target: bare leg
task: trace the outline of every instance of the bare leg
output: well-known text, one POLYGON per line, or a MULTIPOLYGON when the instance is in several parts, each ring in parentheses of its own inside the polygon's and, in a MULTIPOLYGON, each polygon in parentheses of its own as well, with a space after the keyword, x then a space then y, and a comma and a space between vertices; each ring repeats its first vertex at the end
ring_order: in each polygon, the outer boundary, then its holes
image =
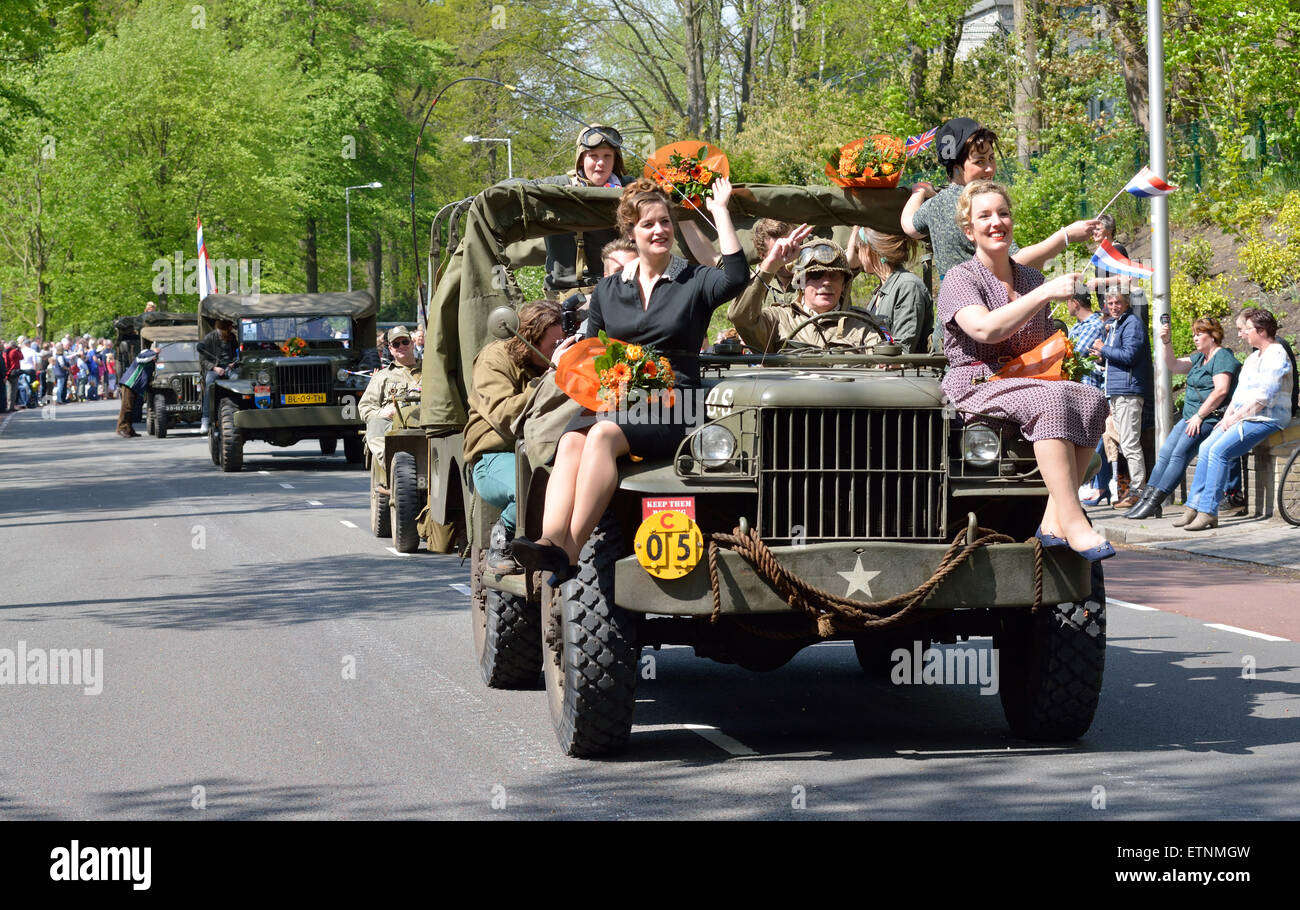
POLYGON ((578 474, 586 441, 587 431, 574 431, 563 434, 556 450, 555 465, 547 482, 542 531, 539 541, 562 547, 567 551, 572 551, 572 542, 569 538, 569 531, 573 510, 578 474))
POLYGON ((1075 550, 1084 550, 1100 545, 1105 539, 1092 528, 1078 500, 1077 491, 1079 479, 1082 475, 1080 464, 1085 468, 1092 451, 1061 439, 1046 439, 1033 442, 1035 455, 1049 495, 1043 518, 1043 530, 1064 537, 1075 550))
POLYGON ((628 442, 620 427, 611 421, 600 421, 588 432, 582 454, 581 465, 577 475, 581 479, 576 489, 568 537, 563 545, 569 555, 571 564, 576 563, 579 552, 608 506, 618 482, 617 458, 629 452, 628 442))

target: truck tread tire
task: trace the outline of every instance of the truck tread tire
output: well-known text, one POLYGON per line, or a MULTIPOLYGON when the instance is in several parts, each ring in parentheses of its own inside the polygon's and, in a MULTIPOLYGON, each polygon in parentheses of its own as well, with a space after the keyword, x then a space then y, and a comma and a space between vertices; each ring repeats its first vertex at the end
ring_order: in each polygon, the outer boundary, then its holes
POLYGON ((219 411, 220 444, 221 450, 221 467, 223 472, 232 473, 241 471, 243 464, 243 440, 234 423, 234 417, 238 409, 232 400, 226 398, 221 401, 219 411))
POLYGON ((417 518, 420 511, 420 492, 417 485, 415 458, 408 452, 398 452, 393 456, 389 479, 390 494, 389 498, 391 530, 395 549, 403 553, 411 553, 418 550, 420 539, 417 518))
POLYGON ((344 452, 347 463, 351 465, 362 465, 364 456, 365 440, 361 435, 355 433, 351 433, 343 437, 344 452))
POLYGON ((321 454, 325 456, 330 456, 334 455, 337 449, 338 441, 338 437, 319 438, 319 446, 321 454))
POLYGON ((482 584, 486 552, 484 548, 475 547, 472 561, 477 583, 472 585, 473 597, 472 611, 474 624, 473 637, 476 657, 484 683, 491 689, 531 689, 536 687, 542 667, 541 619, 539 607, 523 598, 490 588, 482 584))
POLYGON ((392 536, 392 527, 390 510, 389 496, 377 491, 378 480, 376 467, 372 465, 370 484, 370 502, 371 530, 376 538, 388 538, 392 536))
POLYGON ((168 419, 166 407, 167 403, 165 395, 161 394, 154 395, 152 413, 153 427, 156 437, 160 439, 166 438, 168 429, 168 419))
POLYGON ((1005 715, 1013 732, 1029 740, 1058 741, 1078 739, 1090 728, 1097 708, 1103 680, 1106 640, 1104 577, 1100 563, 1093 563, 1093 589, 1087 601, 1040 607, 1038 613, 1003 618, 1002 634, 994 640, 999 652, 999 692, 1005 715))
POLYGON ((915 641, 919 641, 922 655, 930 645, 923 625, 916 625, 900 630, 877 634, 863 634, 853 638, 855 654, 863 674, 870 679, 880 681, 889 681, 894 665, 892 655, 896 649, 902 648, 912 653, 915 641))
POLYGON ((145 422, 147 435, 156 436, 155 417, 155 409, 151 406, 146 409, 145 422))
POLYGON ((549 613, 551 628, 543 630, 548 641, 544 651, 543 668, 553 725, 562 750, 569 756, 588 757, 616 754, 625 748, 631 731, 639 656, 638 617, 614 604, 614 564, 624 553, 623 536, 613 511, 607 512, 581 551, 577 576, 564 584, 552 599, 555 605, 549 613))
POLYGON ((211 425, 208 435, 208 439, 210 455, 213 465, 220 467, 221 463, 221 446, 219 428, 220 426, 219 421, 215 424, 211 425))

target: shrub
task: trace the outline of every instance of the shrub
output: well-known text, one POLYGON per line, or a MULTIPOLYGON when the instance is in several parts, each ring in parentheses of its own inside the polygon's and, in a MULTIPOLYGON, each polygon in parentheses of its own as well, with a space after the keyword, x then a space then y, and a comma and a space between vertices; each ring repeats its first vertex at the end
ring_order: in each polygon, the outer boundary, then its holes
MULTIPOLYGON (((1234 302, 1229 292, 1227 276, 1221 274, 1201 282, 1196 282, 1180 269, 1172 267, 1170 281, 1171 323, 1173 349, 1176 356, 1188 356, 1194 349, 1192 342, 1192 324, 1198 317, 1209 316, 1224 321, 1234 313, 1234 302)), ((1231 328, 1230 324, 1225 326, 1225 333, 1231 328)))
POLYGON ((1172 266, 1181 271, 1194 283, 1204 282, 1209 276, 1213 252, 1210 243, 1202 237, 1197 237, 1179 244, 1173 252, 1172 259, 1172 266))
POLYGON ((1274 238, 1266 237, 1258 223, 1249 231, 1250 239, 1240 252, 1240 261, 1247 277, 1267 292, 1278 292, 1292 284, 1300 270, 1300 192, 1292 191, 1285 196, 1273 226, 1274 238))

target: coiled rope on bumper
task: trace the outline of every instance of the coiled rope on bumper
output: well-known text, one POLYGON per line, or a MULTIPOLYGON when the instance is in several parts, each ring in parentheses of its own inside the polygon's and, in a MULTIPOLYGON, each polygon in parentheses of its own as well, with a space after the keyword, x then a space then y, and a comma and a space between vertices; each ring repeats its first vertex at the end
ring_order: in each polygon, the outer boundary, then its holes
MULTIPOLYGON (((741 555, 785 600, 791 609, 804 614, 813 622, 815 628, 804 632, 771 634, 766 637, 794 638, 812 635, 825 639, 840 634, 861 632, 905 625, 916 619, 912 616, 947 577, 979 549, 995 544, 1016 543, 1013 538, 986 528, 978 528, 973 540, 967 541, 968 533, 964 530, 955 537, 930 578, 909 592, 879 601, 862 601, 839 596, 805 581, 783 566, 752 527, 746 534, 737 528, 731 533, 713 533, 708 538, 708 568, 713 606, 710 622, 717 623, 722 615, 721 598, 717 571, 718 549, 723 546, 741 555)), ((1041 541, 1034 537, 1034 612, 1042 603, 1043 579, 1041 541)), ((747 628, 760 634, 758 626, 746 624, 747 628)))

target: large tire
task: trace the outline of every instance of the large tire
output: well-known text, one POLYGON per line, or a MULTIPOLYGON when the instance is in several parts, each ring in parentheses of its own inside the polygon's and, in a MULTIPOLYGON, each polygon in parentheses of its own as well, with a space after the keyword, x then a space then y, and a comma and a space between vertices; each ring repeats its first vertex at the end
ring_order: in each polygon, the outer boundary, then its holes
POLYGON ((379 482, 378 467, 378 461, 373 461, 370 477, 370 504, 371 530, 376 538, 388 538, 392 536, 392 527, 390 511, 389 495, 378 491, 379 482))
POLYGON ((154 417, 155 413, 154 410, 151 406, 147 408, 145 416, 145 427, 147 435, 156 435, 154 417))
POLYGON ((221 463, 220 423, 219 422, 210 426, 208 437, 210 456, 213 464, 219 467, 221 463))
POLYGON ((540 608, 523 599, 482 585, 482 574, 485 570, 486 549, 475 546, 471 555, 475 582, 471 585, 472 597, 473 641, 476 659, 486 686, 499 689, 535 689, 542 667, 541 626, 540 608))
POLYGON ((993 643, 999 652, 999 693, 1006 718, 1014 733, 1029 740, 1058 741, 1077 739, 1089 729, 1097 708, 1103 680, 1106 639, 1104 574, 1099 561, 1092 566, 1093 589, 1087 601, 1040 607, 1037 614, 1022 612, 1004 618, 993 643))
POLYGON ((168 429, 168 417, 166 408, 167 402, 166 396, 160 393, 155 395, 153 400, 152 417, 154 432, 157 438, 162 439, 166 438, 168 429))
POLYGON ((359 465, 363 464, 364 457, 365 441, 361 435, 350 432, 343 437, 343 442, 345 457, 348 464, 353 465, 359 465))
POLYGON ((398 452, 393 456, 389 478, 390 495, 389 499, 391 528, 395 549, 403 553, 411 553, 418 550, 420 540, 417 519, 421 506, 417 478, 415 458, 408 452, 398 452))
POLYGON ((243 464, 243 448, 244 442, 241 434, 234 424, 234 417, 238 409, 231 399, 227 398, 220 401, 219 414, 220 444, 221 452, 221 468, 223 472, 232 473, 241 471, 243 464))
POLYGON ((930 645, 923 625, 918 624, 887 632, 855 636, 853 642, 856 656, 862 672, 870 679, 880 681, 888 681, 894 666, 892 656, 895 650, 901 648, 912 654, 915 642, 919 641, 922 655, 930 645))
POLYGON ((607 511, 581 552, 577 576, 551 595, 545 616, 543 673, 554 730, 565 755, 587 757, 615 754, 625 748, 632 726, 639 654, 638 617, 614 604, 614 570, 616 560, 626 554, 616 516, 607 511))
POLYGON ((321 454, 325 456, 330 456, 334 455, 337 449, 338 439, 337 437, 319 438, 319 445, 321 454))

